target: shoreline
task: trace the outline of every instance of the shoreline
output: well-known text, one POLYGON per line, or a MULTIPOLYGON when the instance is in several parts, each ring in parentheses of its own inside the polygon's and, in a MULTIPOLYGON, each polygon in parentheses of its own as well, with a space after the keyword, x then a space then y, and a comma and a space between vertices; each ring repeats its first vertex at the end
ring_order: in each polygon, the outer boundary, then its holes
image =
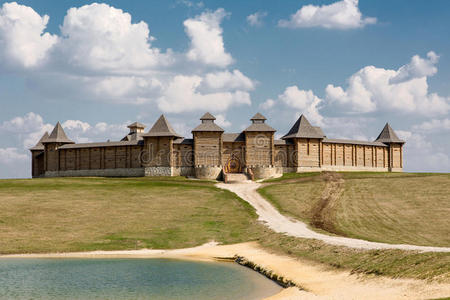
POLYGON ((0 255, 0 259, 17 258, 140 258, 144 259, 153 258, 164 258, 201 261, 233 261, 250 268, 277 282, 281 285, 287 287, 279 293, 266 299, 274 300, 279 299, 344 299, 429 299, 446 297, 450 296, 450 283, 437 283, 411 279, 395 279, 379 276, 358 275, 352 274, 347 270, 336 270, 308 261, 271 253, 261 247, 255 242, 227 245, 219 245, 213 241, 203 245, 191 248, 164 250, 145 249, 135 250, 100 251, 30 254, 16 254, 0 255))

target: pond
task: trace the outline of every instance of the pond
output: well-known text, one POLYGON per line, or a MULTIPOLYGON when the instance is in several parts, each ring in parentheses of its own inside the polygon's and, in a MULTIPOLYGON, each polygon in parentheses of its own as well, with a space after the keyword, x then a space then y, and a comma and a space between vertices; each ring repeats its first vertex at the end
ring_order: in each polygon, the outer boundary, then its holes
POLYGON ((200 262, 166 259, 14 259, 0 259, 0 299, 259 299, 273 295, 282 290, 280 286, 252 270, 233 263, 221 262, 200 262))

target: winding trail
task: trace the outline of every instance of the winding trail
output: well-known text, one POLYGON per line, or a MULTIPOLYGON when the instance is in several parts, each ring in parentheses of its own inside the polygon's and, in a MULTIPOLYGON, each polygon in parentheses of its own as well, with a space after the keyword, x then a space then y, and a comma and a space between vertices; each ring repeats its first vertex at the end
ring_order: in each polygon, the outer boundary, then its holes
POLYGON ((315 239, 320 240, 328 244, 353 248, 366 249, 391 249, 408 250, 424 252, 450 252, 450 247, 442 247, 420 246, 404 244, 393 244, 365 241, 366 240, 335 236, 331 236, 316 232, 308 228, 306 224, 300 221, 289 218, 283 215, 258 193, 257 190, 262 184, 250 181, 235 183, 220 183, 216 184, 217 187, 232 191, 255 208, 260 220, 268 227, 279 233, 284 233, 287 235, 302 238, 315 239))

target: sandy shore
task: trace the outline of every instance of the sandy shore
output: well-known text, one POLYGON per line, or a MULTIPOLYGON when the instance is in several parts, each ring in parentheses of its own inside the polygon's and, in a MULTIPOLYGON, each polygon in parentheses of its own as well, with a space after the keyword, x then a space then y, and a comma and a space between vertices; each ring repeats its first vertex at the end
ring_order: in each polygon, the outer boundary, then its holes
POLYGON ((377 276, 352 275, 347 271, 335 271, 320 265, 267 252, 256 243, 245 243, 230 245, 218 245, 212 242, 197 247, 173 250, 154 250, 150 249, 119 251, 100 251, 65 253, 31 254, 1 255, 0 258, 166 258, 196 260, 207 260, 232 259, 236 256, 242 257, 252 262, 263 269, 268 270, 294 282, 299 288, 294 287, 285 289, 280 293, 268 299, 280 299, 430 299, 450 296, 450 284, 429 283, 420 280, 394 279, 377 276))

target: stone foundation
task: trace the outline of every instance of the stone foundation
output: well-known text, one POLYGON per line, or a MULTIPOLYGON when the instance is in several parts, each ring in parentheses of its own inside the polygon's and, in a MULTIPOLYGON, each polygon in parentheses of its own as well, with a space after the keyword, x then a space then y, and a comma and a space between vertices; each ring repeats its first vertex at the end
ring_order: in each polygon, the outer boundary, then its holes
POLYGON ((283 168, 279 167, 271 166, 254 166, 249 168, 253 171, 254 179, 264 179, 283 176, 282 175, 283 171, 283 168))
POLYGON ((191 177, 195 176, 195 171, 193 167, 173 167, 173 171, 172 175, 175 176, 180 176, 191 177))
POLYGON ((55 171, 46 171, 44 177, 141 177, 145 175, 145 171, 144 168, 117 168, 115 169, 106 169, 84 170, 77 170, 55 171))
POLYGON ((163 167, 159 166, 161 167, 145 167, 145 175, 143 176, 173 176, 173 168, 171 167, 163 167))
POLYGON ((326 165, 319 168, 319 169, 323 171, 331 171, 344 172, 348 171, 350 172, 361 171, 380 172, 386 172, 390 171, 389 168, 377 167, 373 167, 353 166, 330 166, 326 165))
POLYGON ((207 179, 218 180, 222 179, 222 166, 199 166, 195 167, 195 177, 201 179, 207 179))

